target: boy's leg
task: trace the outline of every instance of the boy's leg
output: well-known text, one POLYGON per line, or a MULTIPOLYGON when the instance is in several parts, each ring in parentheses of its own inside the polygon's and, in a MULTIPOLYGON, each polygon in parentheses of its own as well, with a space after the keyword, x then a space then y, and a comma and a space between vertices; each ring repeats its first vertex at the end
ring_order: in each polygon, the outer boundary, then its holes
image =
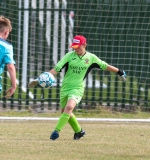
POLYGON ((72 112, 72 111, 74 108, 76 104, 77 103, 73 100, 71 99, 69 100, 68 101, 65 108, 63 113, 61 115, 59 119, 57 124, 56 125, 55 129, 52 133, 50 137, 50 139, 54 140, 58 138, 59 136, 59 135, 58 131, 59 133, 68 121, 72 112))
POLYGON ((68 121, 70 117, 70 115, 66 113, 62 113, 56 125, 55 130, 59 132, 61 131, 64 126, 68 121))
POLYGON ((83 130, 82 129, 79 124, 74 114, 72 113, 71 117, 69 118, 68 122, 74 131, 75 133, 73 138, 74 140, 78 140, 85 135, 85 131, 83 130))
POLYGON ((50 137, 50 139, 54 140, 58 138, 59 137, 59 133, 68 121, 68 120, 70 116, 69 114, 63 113, 62 113, 56 125, 55 129, 52 133, 50 137))
POLYGON ((76 134, 77 133, 81 131, 81 128, 74 114, 72 113, 70 118, 69 118, 68 122, 76 134))
MULTIPOLYGON (((72 113, 71 112, 69 120, 68 121, 68 122, 74 131, 75 132, 74 136, 74 140, 78 140, 79 139, 85 135, 85 131, 83 130, 82 129, 79 124, 74 114, 72 113)), ((74 99, 76 103, 75 106, 78 105, 82 97, 81 95, 75 94, 77 95, 71 94, 70 93, 69 98, 70 98, 74 99)))

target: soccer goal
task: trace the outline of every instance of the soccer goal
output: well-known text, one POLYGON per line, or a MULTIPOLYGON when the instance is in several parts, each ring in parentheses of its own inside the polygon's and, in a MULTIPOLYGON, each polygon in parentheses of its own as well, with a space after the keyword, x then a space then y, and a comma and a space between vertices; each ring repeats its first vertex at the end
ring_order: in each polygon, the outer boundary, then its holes
MULTIPOLYGON (((13 28, 8 40, 14 47, 14 58, 16 62, 17 78, 18 88, 14 95, 9 99, 1 99, 2 107, 5 108, 10 106, 12 109, 17 106, 20 109, 24 107, 27 108, 31 106, 35 106, 39 107, 43 110, 47 108, 50 109, 54 108, 59 110, 59 93, 64 73, 64 71, 56 78, 57 80, 54 86, 49 89, 30 89, 27 87, 28 83, 44 71, 50 70, 66 53, 72 51, 69 47, 74 36, 78 34, 84 35, 87 39, 87 50, 108 63, 126 71, 127 76, 127 80, 125 83, 119 81, 116 74, 96 69, 92 70, 85 81, 86 86, 84 96, 78 108, 78 109, 98 111, 102 107, 117 111, 135 111, 138 109, 149 112, 150 108, 150 24, 150 0, 144 0, 83 0, 79 1, 55 0, 12 0, 6 1, 0 0, 0 14, 10 18, 13 28)), ((10 84, 9 77, 5 71, 3 75, 3 92, 1 98, 10 84)))

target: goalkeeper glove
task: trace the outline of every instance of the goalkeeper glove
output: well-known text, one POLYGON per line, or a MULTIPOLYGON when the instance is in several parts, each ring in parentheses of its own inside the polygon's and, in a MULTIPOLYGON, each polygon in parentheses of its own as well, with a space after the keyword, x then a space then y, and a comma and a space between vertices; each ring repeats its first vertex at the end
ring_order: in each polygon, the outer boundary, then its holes
POLYGON ((122 70, 118 69, 120 70, 116 73, 119 75, 119 79, 125 82, 126 80, 126 74, 124 70, 122 70))

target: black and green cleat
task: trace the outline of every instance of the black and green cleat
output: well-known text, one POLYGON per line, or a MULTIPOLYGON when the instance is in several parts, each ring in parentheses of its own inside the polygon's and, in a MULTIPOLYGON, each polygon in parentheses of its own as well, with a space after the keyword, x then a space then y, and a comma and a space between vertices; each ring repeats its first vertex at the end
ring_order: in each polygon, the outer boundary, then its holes
POLYGON ((81 131, 77 133, 74 134, 74 140, 78 140, 86 134, 84 130, 81 129, 81 131))

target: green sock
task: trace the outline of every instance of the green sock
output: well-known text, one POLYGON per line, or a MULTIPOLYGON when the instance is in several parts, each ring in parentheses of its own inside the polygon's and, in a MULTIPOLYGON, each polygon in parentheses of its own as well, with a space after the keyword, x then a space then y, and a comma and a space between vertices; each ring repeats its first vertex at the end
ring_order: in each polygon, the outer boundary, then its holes
POLYGON ((68 121, 68 120, 70 117, 70 115, 66 113, 62 113, 56 125, 55 130, 57 131, 61 131, 62 129, 68 121))
POLYGON ((73 115, 73 116, 69 118, 68 122, 76 134, 77 133, 81 131, 81 128, 74 114, 73 115))

